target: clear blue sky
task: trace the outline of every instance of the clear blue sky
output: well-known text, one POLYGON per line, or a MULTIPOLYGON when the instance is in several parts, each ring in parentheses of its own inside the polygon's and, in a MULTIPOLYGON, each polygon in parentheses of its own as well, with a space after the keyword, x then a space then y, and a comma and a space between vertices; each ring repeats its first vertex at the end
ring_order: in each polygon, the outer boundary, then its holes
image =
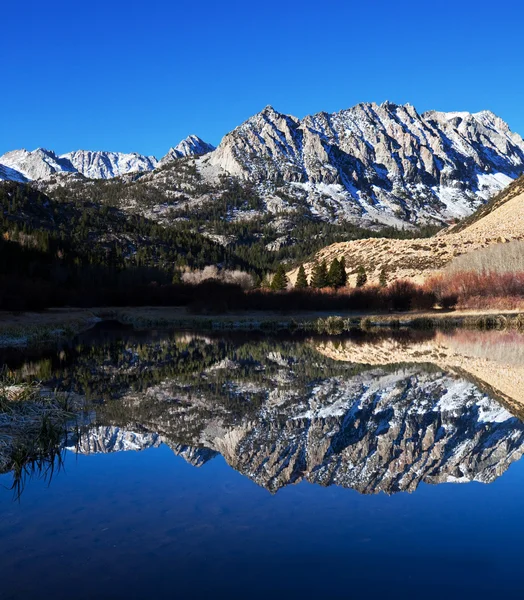
POLYGON ((80 148, 132 151, 159 156, 191 132, 216 145, 225 133, 270 103, 278 110, 301 117, 321 110, 336 111, 363 101, 411 103, 419 110, 492 110, 508 122, 511 128, 524 136, 524 2, 513 0, 500 2, 448 0, 438 2, 377 0, 227 1, 191 0, 151 1, 93 0, 86 2, 29 0, 2 3, 1 15, 0 154, 10 149, 46 147, 61 153, 80 148))

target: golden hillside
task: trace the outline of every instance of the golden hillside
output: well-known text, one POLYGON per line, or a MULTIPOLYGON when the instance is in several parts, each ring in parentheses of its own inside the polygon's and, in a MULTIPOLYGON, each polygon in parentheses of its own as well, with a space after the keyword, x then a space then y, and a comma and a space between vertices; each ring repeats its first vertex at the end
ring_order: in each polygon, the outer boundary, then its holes
MULTIPOLYGON (((314 262, 325 260, 329 263, 335 258, 339 259, 345 257, 350 285, 355 285, 358 265, 364 265, 368 275, 368 283, 378 283, 381 269, 386 268, 388 281, 407 278, 420 283, 443 268, 455 257, 493 244, 505 242, 516 239, 524 239, 524 176, 522 176, 461 224, 451 227, 431 238, 404 240, 374 238, 336 243, 322 249, 315 255, 314 260, 303 265, 309 278, 314 262)), ((288 275, 292 284, 296 281, 297 269, 293 269, 288 275)))

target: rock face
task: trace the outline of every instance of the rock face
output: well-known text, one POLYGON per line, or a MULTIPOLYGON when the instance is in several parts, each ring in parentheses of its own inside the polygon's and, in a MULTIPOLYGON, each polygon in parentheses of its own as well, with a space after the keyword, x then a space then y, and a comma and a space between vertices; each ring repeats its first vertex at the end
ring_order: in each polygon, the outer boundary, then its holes
POLYGON ((501 407, 478 391, 472 383, 454 381, 443 374, 431 375, 413 371, 384 376, 378 370, 373 380, 346 382, 325 382, 316 389, 305 412, 262 421, 243 435, 234 448, 234 455, 226 457, 230 464, 273 493, 283 486, 305 479, 320 485, 338 485, 355 489, 362 493, 414 491, 421 482, 432 483, 477 481, 488 483, 503 473, 512 461, 521 456, 524 450, 524 425, 501 407))
POLYGON ((152 156, 147 157, 136 153, 127 154, 112 152, 93 152, 80 150, 66 154, 61 157, 68 160, 76 171, 89 178, 100 179, 107 179, 123 175, 132 172, 151 171, 156 167, 158 160, 152 156))
POLYGON ((433 111, 420 114, 409 104, 400 106, 386 102, 382 104, 361 104, 334 114, 321 113, 300 119, 279 113, 269 106, 225 136, 216 150, 202 160, 204 166, 211 166, 246 180, 261 182, 288 183, 291 189, 304 190, 312 202, 314 197, 319 215, 327 207, 340 216, 368 215, 375 220, 394 223, 396 219, 408 221, 439 217, 443 219, 464 216, 524 171, 524 142, 520 136, 510 131, 506 123, 489 111, 473 114, 465 112, 446 113, 433 111))
POLYGON ((215 147, 205 142, 197 136, 191 135, 180 142, 177 146, 170 148, 169 152, 160 160, 159 164, 162 165, 166 164, 178 158, 193 156, 203 155, 213 151, 215 147))

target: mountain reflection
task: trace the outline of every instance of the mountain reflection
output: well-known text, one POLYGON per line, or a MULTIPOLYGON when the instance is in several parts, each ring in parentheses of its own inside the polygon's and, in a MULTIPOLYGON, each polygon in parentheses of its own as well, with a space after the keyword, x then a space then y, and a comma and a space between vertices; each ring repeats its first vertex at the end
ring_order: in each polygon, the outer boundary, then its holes
POLYGON ((169 335, 151 340, 127 338, 71 348, 46 365, 49 382, 66 384, 77 393, 84 394, 96 405, 96 415, 67 447, 84 454, 146 449, 164 444, 197 468, 220 454, 232 468, 274 493, 284 486, 305 480, 322 486, 337 485, 366 493, 414 491, 420 483, 492 482, 524 453, 524 424, 518 417, 519 400, 509 396, 518 389, 521 362, 512 347, 520 348, 521 339, 462 333, 457 335, 379 336, 355 340, 295 339, 169 335))

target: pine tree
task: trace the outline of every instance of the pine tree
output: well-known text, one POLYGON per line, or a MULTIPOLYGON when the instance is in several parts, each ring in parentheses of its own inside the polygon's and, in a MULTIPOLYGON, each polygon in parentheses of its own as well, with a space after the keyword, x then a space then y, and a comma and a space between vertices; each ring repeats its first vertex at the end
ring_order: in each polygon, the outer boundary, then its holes
POLYGON ((357 274, 356 287, 362 287, 366 284, 367 280, 367 275, 364 266, 360 265, 357 270, 357 274))
POLYGON ((327 265, 325 259, 320 263, 315 263, 312 274, 311 281, 311 287, 319 289, 326 287, 328 284, 328 272, 327 265))
POLYGON ((268 273, 265 273, 260 284, 260 286, 262 289, 266 289, 271 288, 271 286, 270 277, 268 273))
POLYGON ((347 275, 345 258, 343 255, 339 262, 340 270, 340 286, 344 288, 347 284, 347 275))
POLYGON ((262 285, 262 280, 260 276, 255 272, 251 272, 250 274, 252 278, 253 284, 253 289, 259 289, 262 285))
POLYGON ((327 278, 329 286, 335 288, 340 287, 340 278, 341 274, 339 261, 335 257, 330 265, 327 278))
POLYGON ((295 288, 300 289, 304 289, 308 287, 308 283, 305 271, 303 265, 300 265, 297 275, 296 283, 295 284, 295 288))
POLYGON ((271 284, 271 289, 274 291, 282 291, 286 289, 289 282, 284 267, 281 263, 278 267, 271 284))
POLYGON ((383 288, 387 286, 387 276, 385 268, 383 267, 380 272, 379 279, 379 286, 383 288))

